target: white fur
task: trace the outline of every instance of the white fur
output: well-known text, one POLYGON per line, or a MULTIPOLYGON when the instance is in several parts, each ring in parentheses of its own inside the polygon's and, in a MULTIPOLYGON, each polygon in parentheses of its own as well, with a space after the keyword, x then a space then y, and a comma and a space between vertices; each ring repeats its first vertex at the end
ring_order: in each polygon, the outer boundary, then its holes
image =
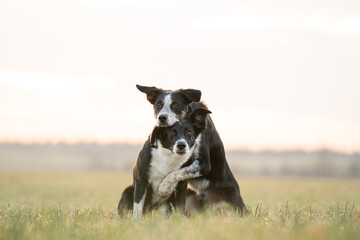
POLYGON ((179 181, 195 178, 201 176, 199 172, 199 164, 198 160, 195 160, 191 165, 174 171, 170 173, 169 174, 165 179, 163 179, 159 186, 158 190, 158 194, 160 197, 165 199, 169 197, 179 181))
MULTIPOLYGON (((158 116, 162 115, 166 115, 167 117, 167 121, 166 125, 168 126, 172 126, 174 123, 179 121, 179 120, 176 115, 171 109, 171 103, 172 99, 171 96, 171 92, 164 97, 164 102, 163 106, 161 110, 158 114, 158 116)), ((158 118, 157 120, 157 125, 160 126, 161 124, 158 118)))
POLYGON ((167 149, 163 147, 161 143, 157 139, 157 144, 158 148, 154 148, 151 153, 152 155, 152 159, 150 164, 149 175, 149 181, 152 185, 153 193, 153 198, 152 203, 157 203, 160 199, 158 195, 158 187, 162 180, 171 172, 180 168, 182 164, 184 164, 191 156, 195 148, 195 144, 187 153, 182 155, 178 155, 167 149))
POLYGON ((142 213, 144 205, 146 195, 147 191, 147 189, 145 189, 144 195, 142 197, 139 203, 134 202, 133 207, 133 216, 136 217, 142 215, 142 213))
MULTIPOLYGON (((192 172, 194 168, 195 169, 199 168, 199 164, 197 160, 196 160, 190 165, 190 166, 179 169, 180 170, 173 171, 166 176, 161 182, 158 188, 158 195, 160 195, 160 197, 165 198, 169 197, 171 193, 176 186, 179 181, 184 180, 195 178, 201 176, 199 172, 191 173, 185 173, 189 171, 192 172)), ((196 139, 195 143, 193 147, 193 153, 196 159, 196 155, 197 157, 199 153, 199 148, 201 141, 202 138, 201 133, 196 139)), ((193 187, 198 187, 202 190, 206 190, 209 184, 208 181, 204 180, 205 181, 198 184, 197 184, 196 180, 191 180, 196 183, 194 183, 193 187)))
POLYGON ((199 155, 199 146, 200 146, 202 138, 202 134, 199 134, 195 141, 195 145, 198 146, 198 147, 196 147, 194 152, 195 160, 198 155, 199 155))

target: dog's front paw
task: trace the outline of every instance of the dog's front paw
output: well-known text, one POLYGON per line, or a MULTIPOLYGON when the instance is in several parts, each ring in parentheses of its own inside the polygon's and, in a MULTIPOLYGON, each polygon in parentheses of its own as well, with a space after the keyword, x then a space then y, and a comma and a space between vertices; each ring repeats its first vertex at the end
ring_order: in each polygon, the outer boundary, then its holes
POLYGON ((165 181, 161 182, 158 189, 158 193, 159 197, 165 199, 169 197, 173 191, 174 190, 174 186, 171 184, 165 181))

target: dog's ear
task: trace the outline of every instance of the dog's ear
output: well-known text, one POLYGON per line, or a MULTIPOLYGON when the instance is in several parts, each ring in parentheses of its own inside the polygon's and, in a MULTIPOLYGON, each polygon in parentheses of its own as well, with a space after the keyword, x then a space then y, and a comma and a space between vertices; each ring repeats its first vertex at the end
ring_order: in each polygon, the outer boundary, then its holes
POLYGON ((152 132, 149 137, 150 141, 150 145, 152 146, 156 146, 156 139, 160 138, 159 137, 160 131, 160 127, 155 126, 152 132))
POLYGON ((155 100, 158 95, 159 94, 163 92, 163 90, 155 87, 154 86, 152 87, 142 86, 137 84, 136 86, 138 90, 146 94, 147 96, 147 100, 152 104, 154 104, 155 100))
POLYGON ((199 102, 201 98, 201 92, 200 90, 192 89, 180 89, 179 92, 183 95, 186 102, 186 104, 190 104, 192 102, 199 102))
POLYGON ((204 107, 198 107, 200 108, 196 108, 190 115, 189 118, 192 122, 195 129, 198 133, 202 131, 203 131, 206 126, 206 121, 207 115, 212 113, 211 111, 204 107))

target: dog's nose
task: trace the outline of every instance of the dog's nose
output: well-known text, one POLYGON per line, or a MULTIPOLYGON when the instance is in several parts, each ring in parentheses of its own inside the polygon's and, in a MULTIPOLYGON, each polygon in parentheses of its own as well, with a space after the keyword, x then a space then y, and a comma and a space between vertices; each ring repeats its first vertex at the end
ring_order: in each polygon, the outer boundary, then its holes
POLYGON ((186 144, 182 142, 181 143, 177 143, 177 148, 180 150, 184 150, 186 146, 186 144))
POLYGON ((163 114, 158 117, 158 118, 161 123, 165 123, 167 120, 167 115, 163 114))

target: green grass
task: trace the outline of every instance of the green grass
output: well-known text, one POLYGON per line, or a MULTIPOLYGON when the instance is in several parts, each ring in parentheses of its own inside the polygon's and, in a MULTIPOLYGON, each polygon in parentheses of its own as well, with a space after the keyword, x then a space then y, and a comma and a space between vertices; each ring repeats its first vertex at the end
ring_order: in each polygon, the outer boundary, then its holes
POLYGON ((360 239, 360 212, 357 204, 360 199, 360 182, 352 180, 296 179, 242 178, 238 179, 245 202, 252 211, 251 215, 241 218, 232 213, 225 213, 221 215, 214 215, 211 210, 203 214, 193 216, 189 219, 179 214, 173 214, 169 219, 157 214, 149 215, 140 219, 126 218, 122 219, 117 216, 116 209, 122 190, 131 182, 131 173, 14 173, 0 172, 0 239, 200 239, 317 239, 360 239))

